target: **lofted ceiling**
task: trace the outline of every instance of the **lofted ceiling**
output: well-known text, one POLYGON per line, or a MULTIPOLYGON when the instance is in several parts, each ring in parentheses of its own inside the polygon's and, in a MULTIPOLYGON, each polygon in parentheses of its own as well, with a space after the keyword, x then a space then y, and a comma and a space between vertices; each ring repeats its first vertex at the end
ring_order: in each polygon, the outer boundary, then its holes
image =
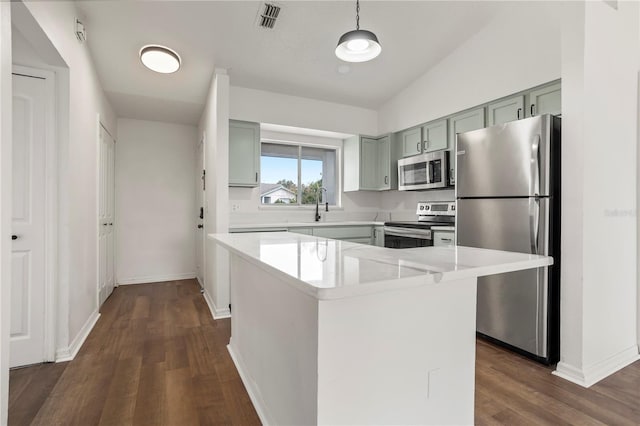
POLYGON ((260 2, 254 1, 76 1, 87 30, 88 43, 103 87, 117 114, 124 117, 197 124, 202 111, 214 67, 227 69, 232 86, 240 86, 376 109, 486 25, 504 7, 505 3, 480 1, 361 1, 360 25, 376 33, 383 47, 382 54, 371 62, 348 65, 348 73, 339 72, 339 67, 347 64, 335 58, 334 49, 340 35, 355 28, 355 1, 277 1, 283 7, 273 31, 259 28, 255 24, 260 2), (182 67, 176 74, 164 75, 147 70, 139 61, 138 52, 145 44, 162 44, 175 50, 182 56, 182 67))

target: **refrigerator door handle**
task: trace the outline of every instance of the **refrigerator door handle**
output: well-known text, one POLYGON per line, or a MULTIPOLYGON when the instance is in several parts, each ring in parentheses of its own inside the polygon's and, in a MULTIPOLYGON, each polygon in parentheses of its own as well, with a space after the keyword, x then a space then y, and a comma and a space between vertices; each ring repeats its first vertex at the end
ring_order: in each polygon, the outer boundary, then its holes
POLYGON ((540 200, 536 197, 530 199, 529 204, 529 212, 530 234, 531 254, 538 254, 538 240, 540 217, 540 200))
POLYGON ((540 194, 540 145, 541 139, 540 135, 535 135, 532 142, 531 149, 531 159, 530 163, 531 171, 530 180, 531 178, 531 195, 536 196, 540 194))

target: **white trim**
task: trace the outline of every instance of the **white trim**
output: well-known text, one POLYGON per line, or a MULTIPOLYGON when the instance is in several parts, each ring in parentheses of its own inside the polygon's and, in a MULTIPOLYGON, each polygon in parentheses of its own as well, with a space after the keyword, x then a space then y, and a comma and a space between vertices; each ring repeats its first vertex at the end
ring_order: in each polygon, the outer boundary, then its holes
POLYGON ((620 370, 630 364, 640 359, 639 350, 638 345, 633 346, 597 363, 582 369, 562 362, 558 363, 556 369, 552 374, 579 385, 588 388, 603 379, 620 370))
POLYGON ((202 287, 204 290, 203 295, 206 302, 208 306, 214 320, 224 319, 231 318, 231 311, 228 307, 224 309, 218 309, 214 301, 213 301, 204 287, 202 287))
POLYGON ((269 417, 266 411, 266 405, 257 387, 246 372, 246 369, 240 357, 235 354, 232 345, 232 337, 228 346, 227 347, 228 351, 243 383, 246 389, 251 401, 262 424, 266 426, 270 424, 276 424, 270 421, 269 417))
POLYGON ((96 309, 90 316, 74 339, 68 347, 59 349, 56 352, 56 357, 55 362, 64 362, 73 360, 79 351, 92 330, 99 319, 101 315, 96 309))
POLYGON ((56 76, 54 72, 49 70, 12 64, 12 73, 38 78, 45 79, 46 95, 45 141, 45 184, 44 191, 45 195, 44 266, 45 281, 44 286, 44 313, 43 360, 50 363, 56 359, 56 305, 58 282, 58 169, 57 105, 56 98, 56 76))
POLYGON ((164 275, 151 276, 135 277, 118 279, 116 284, 121 285, 142 284, 151 283, 171 281, 191 279, 197 278, 195 272, 189 272, 187 273, 164 275))

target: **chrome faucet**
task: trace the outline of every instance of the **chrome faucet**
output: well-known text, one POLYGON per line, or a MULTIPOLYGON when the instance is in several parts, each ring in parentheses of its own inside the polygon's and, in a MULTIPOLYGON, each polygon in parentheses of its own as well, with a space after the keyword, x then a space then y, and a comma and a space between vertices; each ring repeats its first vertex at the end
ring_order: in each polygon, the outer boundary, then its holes
MULTIPOLYGON (((315 219, 316 223, 320 220, 321 216, 319 212, 319 202, 320 196, 323 190, 325 193, 325 198, 327 192, 326 188, 322 187, 321 187, 317 190, 316 195, 316 202, 315 219)), ((325 211, 328 212, 328 203, 326 200, 325 205, 325 211)))

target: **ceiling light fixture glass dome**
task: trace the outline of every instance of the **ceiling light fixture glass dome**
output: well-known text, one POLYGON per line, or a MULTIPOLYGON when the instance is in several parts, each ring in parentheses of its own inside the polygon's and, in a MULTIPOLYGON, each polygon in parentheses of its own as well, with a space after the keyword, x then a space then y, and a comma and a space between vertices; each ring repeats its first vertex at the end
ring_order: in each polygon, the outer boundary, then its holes
POLYGON ((350 31, 342 35, 335 50, 336 56, 343 61, 352 62, 364 62, 373 59, 379 55, 382 49, 376 36, 373 32, 365 30, 360 30, 359 25, 359 0, 356 1, 356 30, 350 31))
POLYGON ((180 68, 181 62, 180 56, 174 51, 168 47, 157 45, 148 45, 141 48, 139 53, 141 61, 145 66, 155 72, 167 74, 176 72, 180 68))

